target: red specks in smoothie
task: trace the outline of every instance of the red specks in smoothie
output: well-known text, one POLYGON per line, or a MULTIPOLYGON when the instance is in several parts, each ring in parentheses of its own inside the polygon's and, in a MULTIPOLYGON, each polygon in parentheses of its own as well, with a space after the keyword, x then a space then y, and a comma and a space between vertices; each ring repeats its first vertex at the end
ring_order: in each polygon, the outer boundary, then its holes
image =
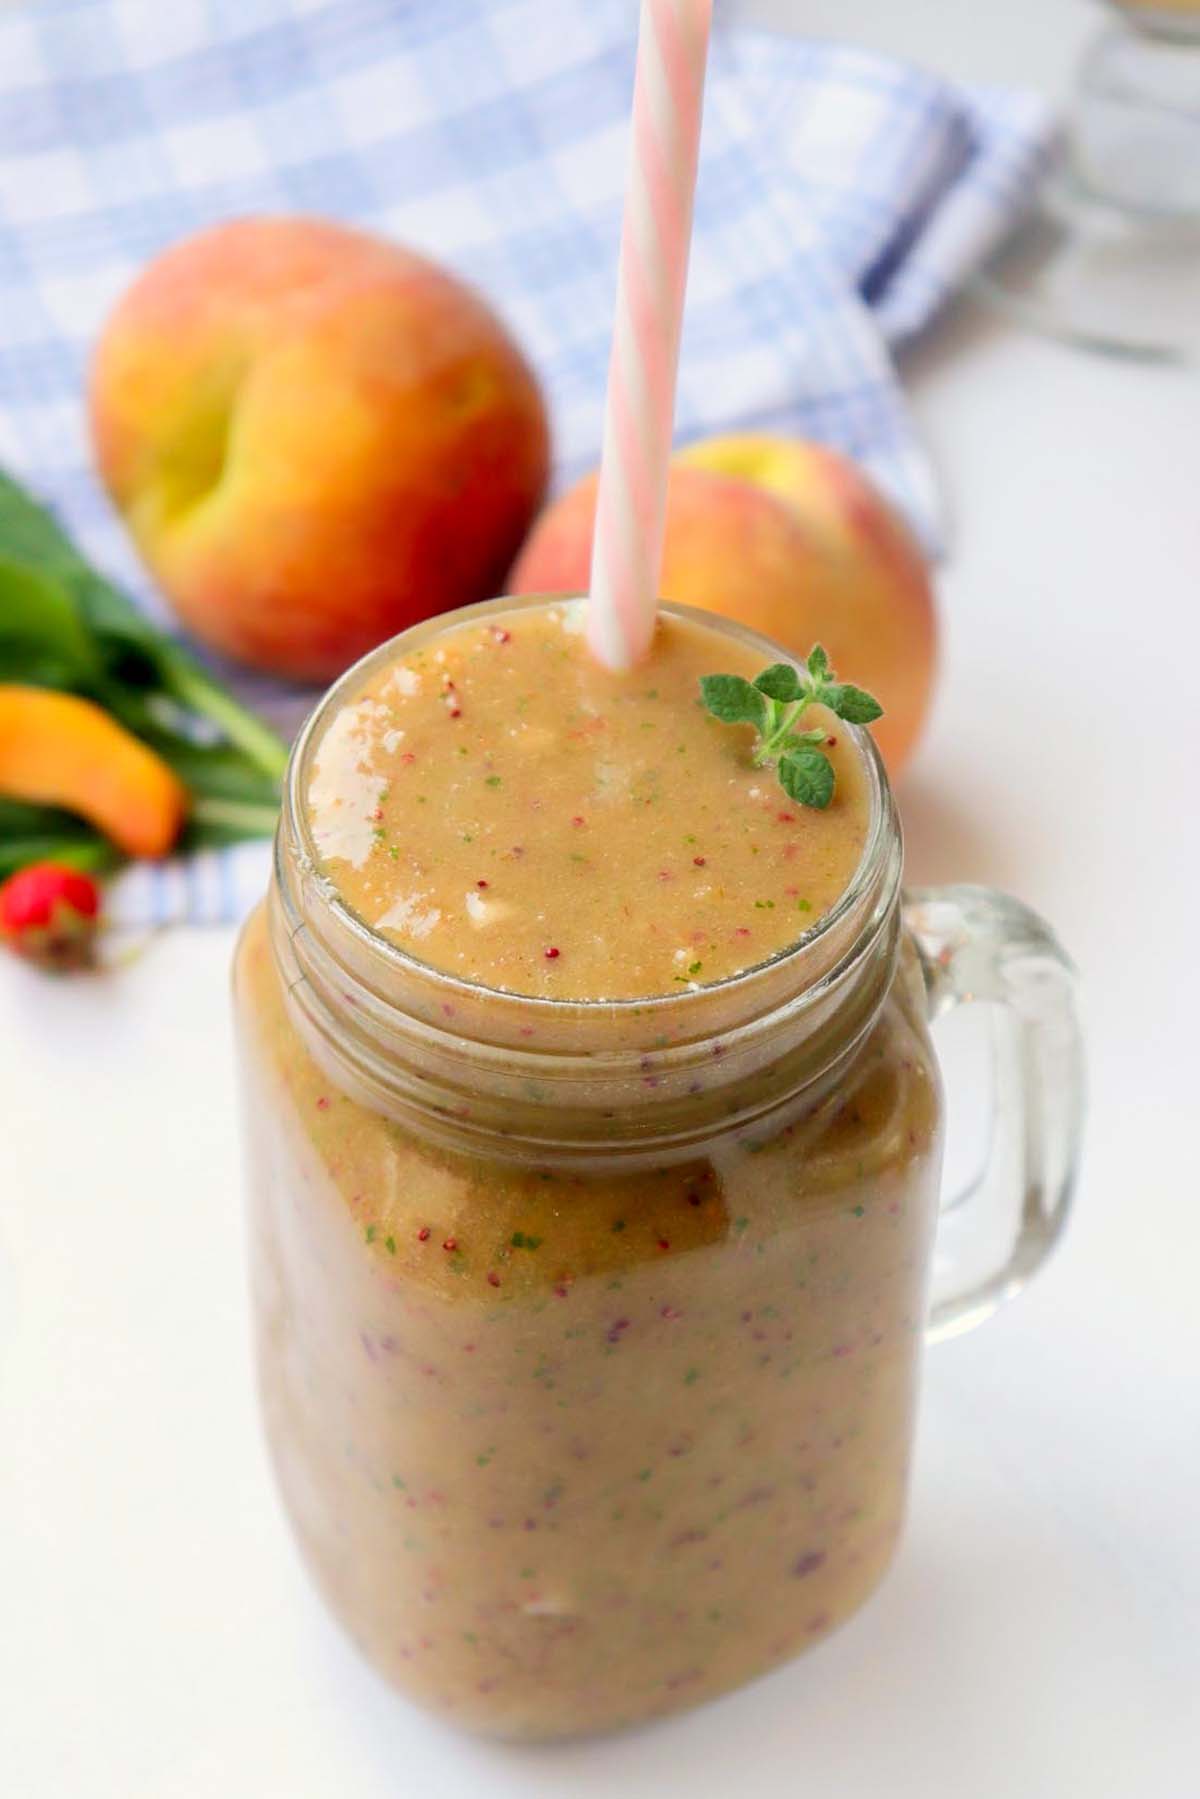
POLYGON ((621 1318, 613 1322, 606 1334, 607 1340, 611 1345, 619 1343, 624 1333, 630 1327, 630 1320, 626 1318, 621 1318))
POLYGON ((670 882, 675 878, 671 870, 662 869, 658 871, 658 880, 661 882, 670 882))
POLYGON ((673 1321, 678 1320, 682 1315, 682 1311, 669 1304, 663 1306, 660 1311, 660 1316, 667 1321, 673 1321))
POLYGON ((498 1288, 501 1284, 501 1277, 497 1271, 493 1270, 488 1272, 487 1279, 488 1284, 494 1288, 498 1288))
POLYGON ((444 1251, 451 1253, 455 1252, 458 1247, 458 1241, 456 1237, 452 1236, 448 1236, 443 1242, 442 1246, 444 1251))
POLYGON ((702 856, 697 856, 693 858, 693 865, 698 868, 702 868, 706 866, 706 858, 702 856))
POLYGON ((410 751, 404 751, 400 757, 400 762, 405 766, 410 766, 414 764, 416 760, 415 752, 410 751))
POLYGON ((478 879, 475 884, 477 889, 482 890, 487 890, 491 884, 485 879, 478 879))
POLYGON ((511 642, 512 633, 504 627, 494 625, 489 628, 489 634, 493 642, 499 645, 503 645, 511 642))
POLYGON ((838 740, 836 735, 831 735, 826 738, 827 747, 836 747, 838 740))
POLYGON ((562 953, 557 946, 547 946, 544 951, 544 958, 551 961, 558 959, 562 953))
POLYGON ((734 937, 740 939, 747 939, 751 936, 751 932, 749 928, 744 926, 740 926, 735 928, 734 937))
POLYGON ((582 815, 574 815, 571 820, 572 826, 576 828, 584 828, 586 821, 582 815))
POLYGON ((777 815, 778 822, 790 823, 795 821, 795 815, 785 811, 781 811, 777 815))
POLYGON ((321 1095, 315 1102, 317 1110, 322 1111, 328 1110, 331 1102, 327 1096, 321 1095))
POLYGON ((701 1679, 703 1671, 697 1667, 690 1667, 682 1671, 674 1674, 666 1678, 665 1685, 668 1691, 675 1691, 685 1686, 692 1684, 701 1679))
POLYGON ((423 1226, 416 1232, 417 1240, 423 1243, 429 1240, 431 1233, 430 1226, 423 1226))
POLYGON ((660 1236, 657 1240, 657 1246, 660 1251, 669 1251, 671 1246, 670 1241, 660 1236))

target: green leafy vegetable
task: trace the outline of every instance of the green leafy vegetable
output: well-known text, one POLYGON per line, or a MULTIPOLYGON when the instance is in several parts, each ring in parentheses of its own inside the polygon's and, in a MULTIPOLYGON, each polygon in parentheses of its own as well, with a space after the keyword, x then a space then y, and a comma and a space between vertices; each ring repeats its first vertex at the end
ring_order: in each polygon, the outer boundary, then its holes
POLYGON ((704 705, 712 715, 726 723, 753 723, 761 729, 767 719, 767 703, 762 692, 742 677, 730 675, 703 676, 700 683, 704 705))
POLYGON ((803 690, 797 671, 792 664, 778 663, 770 666, 756 678, 753 687, 773 701, 787 703, 795 702, 802 696, 803 690))
POLYGON ((699 682, 704 707, 723 723, 750 723, 757 731, 753 762, 758 768, 774 760, 781 786, 794 802, 817 809, 827 809, 836 790, 833 765, 820 747, 826 735, 822 727, 800 732, 796 727, 808 706, 819 702, 848 724, 867 725, 882 716, 882 708, 868 692, 837 680, 824 647, 815 645, 801 670, 789 663, 772 664, 750 682, 736 675, 703 676, 699 682))
MULTIPOLYGON (((46 687, 80 694, 100 705, 167 762, 193 794, 189 822, 180 846, 184 851, 271 834, 276 820, 288 748, 273 730, 240 703, 181 646, 152 622, 129 598, 87 563, 50 512, 0 469, 0 682, 46 687)), ((102 837, 68 813, 0 802, 0 872, 44 857, 102 870, 119 859, 102 837)))
POLYGON ((781 758, 778 771, 781 784, 791 799, 799 804, 818 809, 826 809, 831 802, 835 787, 835 777, 831 762, 819 749, 805 746, 781 758))

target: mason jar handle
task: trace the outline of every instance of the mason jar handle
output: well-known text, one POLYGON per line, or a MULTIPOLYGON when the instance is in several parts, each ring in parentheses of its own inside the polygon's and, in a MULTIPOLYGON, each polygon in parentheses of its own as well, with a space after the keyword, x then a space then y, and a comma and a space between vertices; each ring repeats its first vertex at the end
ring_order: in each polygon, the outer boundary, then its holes
POLYGON ((1002 893, 976 886, 959 885, 908 891, 904 919, 922 958, 932 1021, 967 1003, 990 1007, 994 1078, 990 1144, 982 1171, 964 1190, 944 1196, 935 1253, 929 1336, 934 1341, 975 1327, 1024 1286, 1057 1242, 1068 1216, 1079 1162, 1084 1100, 1084 1063, 1074 969, 1047 925, 1032 910, 1002 893))

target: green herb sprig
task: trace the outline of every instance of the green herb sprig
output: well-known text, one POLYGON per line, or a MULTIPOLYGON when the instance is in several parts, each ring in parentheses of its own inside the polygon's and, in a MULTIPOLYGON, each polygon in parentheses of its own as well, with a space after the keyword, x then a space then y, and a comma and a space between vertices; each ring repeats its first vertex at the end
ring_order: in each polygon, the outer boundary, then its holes
POLYGON ((753 725, 757 734, 752 760, 757 768, 774 761, 782 788, 794 802, 820 810, 829 807, 836 785, 834 766, 820 747, 827 735, 823 727, 800 732, 796 727, 806 709, 815 702, 823 705, 848 724, 867 725, 881 717, 883 709, 874 697, 861 688, 838 681, 823 647, 817 644, 801 668, 783 662, 770 665, 751 682, 742 676, 721 674, 705 676, 700 679, 701 699, 706 710, 723 723, 753 725))

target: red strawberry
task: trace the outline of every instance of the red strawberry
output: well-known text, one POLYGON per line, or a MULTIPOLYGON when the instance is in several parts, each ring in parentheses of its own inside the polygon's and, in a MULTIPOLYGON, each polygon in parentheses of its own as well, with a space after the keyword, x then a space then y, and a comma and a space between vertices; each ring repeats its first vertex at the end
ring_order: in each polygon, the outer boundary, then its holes
POLYGON ((90 960, 100 903, 99 887, 89 875, 59 863, 41 862, 20 870, 0 886, 0 940, 19 955, 48 968, 63 969, 82 966, 90 960))

